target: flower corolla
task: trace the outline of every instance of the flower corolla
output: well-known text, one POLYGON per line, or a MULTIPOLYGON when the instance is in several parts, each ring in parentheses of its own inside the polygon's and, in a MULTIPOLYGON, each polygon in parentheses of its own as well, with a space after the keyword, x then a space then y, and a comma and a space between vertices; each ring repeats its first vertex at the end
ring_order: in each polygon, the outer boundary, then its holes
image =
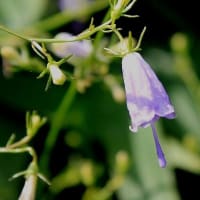
POLYGON ((133 52, 135 53, 130 53, 124 56, 122 60, 122 69, 125 88, 127 105, 129 113, 131 120, 130 130, 133 132, 137 132, 139 127, 144 127, 151 126, 152 128, 154 139, 156 146, 157 154, 160 166, 165 168, 166 164, 165 157, 160 145, 154 124, 160 117, 171 119, 175 118, 175 113, 174 108, 171 103, 166 91, 154 72, 146 61, 142 57, 139 53, 133 52))

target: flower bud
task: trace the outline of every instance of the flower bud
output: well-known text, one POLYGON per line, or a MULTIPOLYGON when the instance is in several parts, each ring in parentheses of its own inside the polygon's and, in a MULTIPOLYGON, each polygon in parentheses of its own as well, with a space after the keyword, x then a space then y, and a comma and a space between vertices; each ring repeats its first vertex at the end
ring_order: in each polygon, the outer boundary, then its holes
POLYGON ((171 41, 171 46, 174 51, 177 52, 182 53, 180 52, 185 52, 188 48, 189 44, 188 46, 188 40, 187 36, 181 33, 177 33, 173 35, 173 38, 172 36, 170 43, 171 41))
POLYGON ((130 1, 131 0, 118 0, 118 1, 114 8, 116 10, 122 10, 127 6, 130 1))
POLYGON ((32 174, 30 175, 26 178, 26 179, 23 189, 20 195, 19 200, 35 200, 36 187, 37 183, 37 175, 33 174, 32 174))
POLYGON ((82 165, 80 169, 80 173, 82 180, 83 183, 87 186, 91 185, 93 184, 95 180, 94 171, 94 167, 92 163, 93 162, 87 161, 85 161, 82 165))
POLYGON ((37 133, 37 132, 46 121, 46 118, 45 117, 41 117, 36 113, 38 112, 34 111, 31 113, 27 112, 26 116, 27 130, 27 135, 32 136, 36 133, 37 133))
POLYGON ((54 64, 48 64, 48 69, 49 67, 50 74, 52 78, 53 83, 56 85, 63 85, 67 78, 66 77, 66 76, 58 66, 54 64))
POLYGON ((120 173, 124 173, 128 170, 129 164, 129 159, 128 155, 126 151, 119 151, 116 155, 116 167, 118 172, 120 173))
POLYGON ((19 54, 15 48, 9 46, 5 46, 1 48, 1 53, 2 57, 13 60, 14 59, 18 59, 19 58, 19 54))
POLYGON ((26 176, 25 176, 26 178, 24 186, 19 198, 17 199, 20 200, 35 200, 35 196, 37 183, 37 178, 38 180, 37 174, 38 168, 36 163, 35 162, 31 162, 31 163, 28 168, 26 172, 26 176))
POLYGON ((130 0, 118 0, 116 4, 115 4, 111 13, 111 17, 113 22, 120 17, 128 4, 129 4, 130 0))
MULTIPOLYGON (((69 55, 72 55, 76 57, 85 58, 89 56, 92 52, 92 45, 90 40, 83 40, 81 41, 77 41, 61 43, 53 43, 51 46, 51 48, 54 54, 61 58, 63 58, 69 55)), ((54 37, 57 39, 72 40, 73 40, 75 36, 72 35, 72 34, 64 32, 63 32, 58 34, 54 37)))

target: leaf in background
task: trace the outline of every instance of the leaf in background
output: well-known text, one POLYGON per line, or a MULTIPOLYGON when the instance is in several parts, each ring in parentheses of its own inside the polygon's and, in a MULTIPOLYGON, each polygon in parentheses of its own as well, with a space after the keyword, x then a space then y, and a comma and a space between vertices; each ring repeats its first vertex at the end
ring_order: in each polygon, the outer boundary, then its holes
POLYGON ((25 159, 27 161, 25 156, 20 156, 5 154, 0 154, 0 164, 1 162, 0 171, 0 199, 2 200, 6 200, 17 199, 18 194, 20 190, 21 190, 23 186, 24 178, 22 177, 12 181, 9 181, 9 178, 14 174, 17 172, 24 170, 24 168, 26 165, 25 159))
POLYGON ((147 59, 151 65, 154 70, 155 68, 156 73, 162 74, 166 76, 173 77, 175 75, 175 71, 173 67, 173 62, 172 55, 168 52, 166 50, 154 47, 152 47, 150 48, 144 52, 144 55, 147 59))
MULTIPOLYGON (((141 129, 139 133, 133 134, 128 131, 128 113, 125 105, 119 105, 113 102, 108 93, 97 87, 87 93, 87 99, 83 99, 79 98, 83 113, 85 113, 84 121, 82 125, 92 135, 84 135, 84 137, 92 137, 99 141, 104 145, 108 161, 113 169, 112 163, 113 164, 112 160, 114 159, 116 152, 122 149, 128 152, 132 164, 130 174, 127 174, 124 185, 118 192, 119 199, 124 200, 158 200, 162 199, 179 200, 178 194, 176 190, 175 178, 174 173, 171 168, 161 169, 158 163, 154 146, 153 137, 150 129, 141 129)), ((78 104, 75 108, 79 109, 78 104)))
POLYGON ((119 197, 120 200, 142 200, 143 193, 142 188, 141 188, 139 183, 137 182, 136 181, 134 177, 130 175, 126 177, 122 186, 117 193, 119 197))
POLYGON ((196 137, 200 142, 200 136, 199 132, 200 128, 200 124, 199 121, 200 117, 198 114, 197 108, 196 108, 194 103, 191 98, 183 87, 175 87, 174 85, 171 95, 174 105, 177 114, 177 118, 176 119, 186 131, 187 132, 192 133, 194 137, 196 137))
POLYGON ((166 152, 168 156, 168 160, 170 161, 170 165, 171 165, 174 167, 183 169, 189 171, 193 173, 200 173, 200 157, 197 153, 189 151, 188 149, 176 141, 176 140, 171 139, 167 142, 166 146, 167 150, 166 152))
MULTIPOLYGON (((179 198, 178 194, 176 190, 175 179, 174 175, 170 168, 163 168, 165 169, 160 168, 157 160, 156 155, 152 134, 150 128, 144 128, 146 129, 141 129, 138 133, 130 136, 131 145, 135 169, 136 171, 137 177, 133 178, 133 180, 137 178, 139 183, 142 190, 141 196, 137 200, 158 200, 163 199, 178 200, 179 198)), ((128 200, 131 198, 124 198, 128 200)))
POLYGON ((24 112, 27 110, 31 110, 33 109, 38 110, 41 112, 51 112, 59 103, 65 91, 68 87, 67 85, 62 87, 50 87, 50 88, 46 93, 44 89, 46 84, 45 81, 47 80, 37 80, 35 75, 34 73, 31 77, 31 73, 30 76, 26 74, 26 75, 20 74, 22 75, 17 75, 15 76, 11 79, 6 79, 0 75, 0 98, 1 102, 16 110, 21 110, 24 112), (51 101, 48 100, 51 99, 51 101))
POLYGON ((33 22, 37 21, 43 14, 47 5, 47 0, 7 0, 5 1, 1 0, 0 3, 0 24, 2 24, 11 28, 18 29, 26 26, 30 26, 33 22))

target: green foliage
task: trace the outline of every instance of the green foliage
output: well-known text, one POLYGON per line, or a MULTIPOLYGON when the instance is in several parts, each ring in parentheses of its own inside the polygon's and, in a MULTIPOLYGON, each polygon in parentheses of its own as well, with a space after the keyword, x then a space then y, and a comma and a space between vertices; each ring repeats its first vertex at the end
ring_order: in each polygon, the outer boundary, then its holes
MULTIPOLYGON (((166 156, 168 163, 167 168, 163 169, 158 167, 152 135, 149 128, 141 129, 135 134, 129 133, 129 117, 125 102, 121 71, 121 59, 113 56, 124 56, 124 49, 130 51, 139 48, 143 33, 139 39, 133 38, 131 33, 125 33, 127 37, 123 37, 120 31, 116 26, 120 17, 129 10, 135 1, 121 1, 122 7, 118 7, 117 1, 110 1, 115 11, 110 20, 107 15, 99 26, 95 18, 97 13, 103 20, 105 8, 109 10, 109 1, 97 0, 87 6, 77 14, 52 8, 59 2, 43 0, 1 0, 0 5, 0 25, 19 31, 22 37, 17 39, 1 31, 0 45, 1 49, 2 69, 0 76, 0 106, 1 110, 0 123, 0 152, 13 154, 0 154, 0 200, 7 200, 17 199, 22 190, 24 183, 29 183, 30 177, 39 178, 48 182, 44 176, 50 179, 51 186, 39 181, 37 186, 36 199, 65 199, 74 193, 74 199, 91 200, 109 200, 113 199, 122 200, 181 200, 181 191, 177 188, 178 182, 174 169, 181 169, 191 173, 199 175, 200 171, 200 137, 199 133, 200 105, 199 78, 198 71, 195 67, 199 61, 192 59, 190 46, 191 38, 185 33, 173 34, 167 44, 171 47, 153 45, 149 42, 144 43, 143 54, 148 60, 166 87, 177 114, 177 119, 168 121, 163 119, 156 124, 166 156), (86 58, 78 58, 68 55, 60 60, 47 43, 51 40, 43 37, 50 37, 55 33, 71 28, 68 24, 75 20, 85 26, 89 24, 89 29, 74 37, 76 41, 92 38, 93 47, 91 56, 86 58), (63 79, 57 84, 52 79, 59 76, 48 69, 49 63, 56 64, 63 79), (24 179, 20 178, 10 182, 6 181, 19 171, 23 171, 24 179), (30 172, 29 167, 34 163, 35 169, 30 172), (5 67, 10 67, 8 73, 5 73, 5 67), (38 79, 39 74, 48 75, 38 79), (35 40, 30 39, 34 35, 38 35, 35 40), (36 44, 35 49, 30 48, 32 44, 36 44), (94 15, 94 20, 86 20, 94 15), (26 43, 21 39, 25 36, 26 43), (47 10, 49 6, 52 13, 47 10), (26 116, 25 113, 32 110, 26 116), (12 137, 13 132, 16 138, 12 137), (26 155, 27 151, 31 155, 26 155), (10 44, 8 49, 6 45, 10 44)), ((124 22, 131 19, 124 18, 124 22)))
POLYGON ((30 26, 44 15, 44 11, 46 11, 47 1, 48 0, 19 0, 17 1, 13 0, 10 0, 6 1, 1 1, 0 4, 0 23, 7 26, 11 28, 18 29, 24 28, 26 26, 30 26))

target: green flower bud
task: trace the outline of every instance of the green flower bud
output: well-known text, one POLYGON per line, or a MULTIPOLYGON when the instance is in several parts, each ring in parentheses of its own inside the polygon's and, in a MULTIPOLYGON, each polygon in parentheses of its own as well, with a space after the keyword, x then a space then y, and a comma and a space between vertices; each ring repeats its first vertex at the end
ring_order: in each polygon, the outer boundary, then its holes
POLYGON ((182 33, 177 33, 175 34, 174 34, 170 41, 172 49, 176 52, 180 53, 188 51, 187 50, 189 45, 188 44, 188 40, 187 36, 182 33))
POLYGON ((32 136, 37 133, 37 132, 40 128, 46 121, 47 119, 44 117, 40 117, 37 113, 36 111, 31 112, 33 113, 28 112, 26 115, 27 131, 27 135, 32 136))
POLYGON ((116 6, 115 4, 111 13, 111 17, 113 22, 121 16, 125 9, 128 4, 129 4, 130 0, 118 0, 116 4, 116 6))
POLYGON ((116 168, 117 172, 121 174, 122 172, 122 174, 126 172, 128 169, 130 163, 128 162, 130 162, 129 157, 126 151, 119 151, 116 155, 116 168))

